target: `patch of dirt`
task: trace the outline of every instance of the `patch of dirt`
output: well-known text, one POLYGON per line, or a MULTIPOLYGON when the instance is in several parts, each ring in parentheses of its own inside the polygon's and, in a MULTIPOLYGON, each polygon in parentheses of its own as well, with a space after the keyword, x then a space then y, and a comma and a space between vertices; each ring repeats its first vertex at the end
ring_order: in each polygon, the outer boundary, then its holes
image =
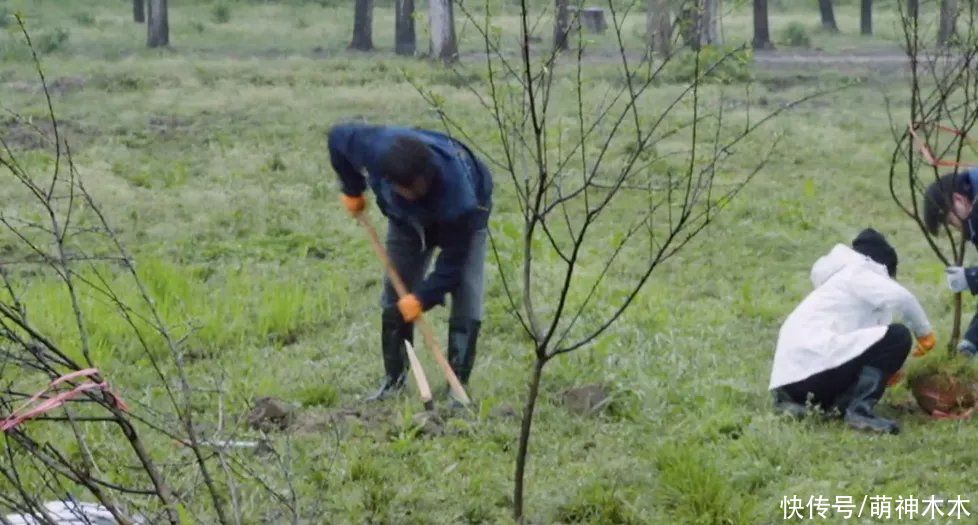
POLYGON ((165 136, 177 133, 182 133, 192 126, 193 121, 188 118, 169 115, 154 115, 149 117, 148 124, 148 129, 158 135, 165 136))
POLYGON ((359 424, 370 430, 382 430, 392 422, 396 416, 391 407, 381 404, 376 404, 356 408, 348 407, 331 411, 317 407, 313 407, 296 412, 292 417, 290 430, 298 434, 317 434, 322 433, 339 424, 359 424))
POLYGON ((498 419, 519 419, 519 412, 510 405, 499 405, 494 408, 491 413, 491 417, 498 419))
POLYGON ((300 435, 321 435, 329 432, 338 426, 360 428, 379 440, 385 440, 397 436, 406 431, 414 433, 420 437, 456 436, 471 432, 471 423, 457 417, 458 413, 446 408, 415 413, 410 422, 405 424, 402 413, 396 410, 393 405, 385 403, 369 403, 360 406, 329 410, 318 407, 298 410, 292 414, 287 431, 300 435))
MULTIPOLYGON (((88 83, 87 78, 80 76, 63 76, 48 81, 47 85, 49 93, 53 96, 63 95, 83 89, 88 83)), ((12 81, 5 83, 9 88, 19 92, 38 94, 43 92, 41 81, 12 81)))
POLYGON ((830 53, 819 50, 763 51, 754 53, 754 63, 760 69, 777 71, 792 70, 814 70, 820 73, 827 71, 846 72, 862 75, 867 73, 882 74, 904 73, 909 70, 909 59, 899 48, 878 48, 854 51, 830 53))
MULTIPOLYGON (((827 71, 835 71, 860 74, 867 73, 901 73, 907 71, 909 64, 907 56, 897 47, 884 47, 831 53, 816 49, 756 51, 753 58, 756 68, 760 70, 779 71, 801 70, 808 71, 814 70, 820 73, 827 71)), ((603 50, 586 51, 581 59, 584 64, 621 64, 621 53, 603 50)), ((483 62, 485 57, 483 52, 460 53, 460 61, 465 62, 483 62)), ((640 64, 643 59, 643 53, 631 51, 626 54, 630 64, 640 64)), ((514 52, 506 52, 506 58, 516 60, 519 56, 514 52)))
MULTIPOLYGON (((49 118, 34 118, 32 123, 28 123, 21 119, 11 117, 6 119, 0 119, 0 138, 13 150, 21 150, 25 151, 43 149, 50 149, 54 152, 54 129, 49 118)), ((74 151, 78 150, 81 137, 86 135, 86 130, 72 121, 58 118, 58 132, 62 139, 67 141, 74 151)))
POLYGON ((763 78, 757 80, 757 82, 771 89, 785 89, 797 86, 809 85, 817 82, 819 78, 815 75, 810 75, 796 74, 794 75, 788 75, 763 78))
POLYGON ((14 150, 33 150, 42 149, 48 146, 52 142, 46 138, 46 134, 43 134, 34 129, 29 125, 16 121, 7 120, 3 125, 2 140, 9 147, 14 150))
POLYGON ((261 397, 256 400, 252 409, 247 416, 247 422, 252 429, 266 432, 270 432, 276 430, 284 430, 294 423, 296 407, 291 404, 279 399, 270 397, 261 397))
POLYGON ((200 348, 191 348, 183 351, 183 359, 189 362, 192 362, 210 359, 214 358, 214 354, 210 351, 200 348))
POLYGON ((31 93, 35 91, 39 84, 31 82, 23 81, 11 81, 6 83, 6 86, 15 91, 23 93, 31 93))
POLYGON ((323 433, 337 422, 349 417, 354 419, 358 416, 354 413, 344 414, 342 410, 338 413, 331 413, 322 409, 313 407, 299 412, 294 416, 291 430, 298 434, 314 434, 323 433))
POLYGON ((584 416, 597 414, 607 408, 611 401, 611 397, 608 390, 604 385, 596 384, 590 384, 577 387, 569 388, 562 393, 562 402, 567 409, 573 413, 584 416))
POLYGON ((268 342, 273 345, 290 346, 296 344, 299 340, 301 336, 301 331, 297 329, 293 329, 282 332, 276 332, 268 335, 268 342))
POLYGON ((445 421, 435 412, 426 411, 417 413, 413 416, 412 421, 413 428, 421 435, 430 437, 443 435, 445 432, 445 421))
POLYGON ((327 247, 323 246, 310 246, 307 251, 306 256, 308 258, 320 260, 324 260, 330 258, 333 250, 327 247))
POLYGON ((53 95, 62 95, 83 89, 88 83, 86 77, 76 76, 66 76, 62 77, 59 77, 48 83, 48 90, 53 95))

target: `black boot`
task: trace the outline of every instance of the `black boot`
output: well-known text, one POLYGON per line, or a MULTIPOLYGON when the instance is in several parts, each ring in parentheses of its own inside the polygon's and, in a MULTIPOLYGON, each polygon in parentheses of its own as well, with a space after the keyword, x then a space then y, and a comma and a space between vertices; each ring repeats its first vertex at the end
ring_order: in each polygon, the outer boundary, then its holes
POLYGON ((449 322, 448 355, 449 364, 461 383, 466 389, 474 364, 478 336, 481 325, 480 321, 463 318, 451 318, 449 322))
POLYGON ((879 433, 899 434, 899 425, 894 421, 881 418, 876 416, 872 410, 881 398, 886 386, 883 372, 876 367, 864 366, 860 371, 857 381, 843 396, 848 403, 844 411, 844 420, 851 428, 879 433))
POLYGON ((792 418, 798 420, 803 419, 807 413, 806 405, 798 403, 782 388, 775 388, 772 392, 774 400, 774 409, 777 414, 790 416, 792 418))
POLYGON ((404 341, 407 340, 413 344, 413 325, 405 322, 401 314, 396 308, 385 310, 382 314, 382 332, 381 343, 385 374, 381 387, 377 392, 367 397, 367 401, 378 401, 386 399, 396 394, 402 390, 406 382, 407 368, 408 363, 404 341))

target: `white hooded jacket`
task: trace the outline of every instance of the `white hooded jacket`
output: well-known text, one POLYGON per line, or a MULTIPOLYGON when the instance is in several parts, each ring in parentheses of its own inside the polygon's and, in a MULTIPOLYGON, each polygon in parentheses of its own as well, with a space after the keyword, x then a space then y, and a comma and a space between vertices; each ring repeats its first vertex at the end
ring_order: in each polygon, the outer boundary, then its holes
POLYGON ((780 330, 770 381, 769 390, 803 380, 820 372, 837 367, 859 355, 883 337, 895 317, 905 323, 918 338, 930 333, 931 326, 920 304, 912 294, 888 275, 886 267, 842 244, 838 244, 826 255, 820 258, 812 267, 811 280, 815 288, 786 319, 780 330))

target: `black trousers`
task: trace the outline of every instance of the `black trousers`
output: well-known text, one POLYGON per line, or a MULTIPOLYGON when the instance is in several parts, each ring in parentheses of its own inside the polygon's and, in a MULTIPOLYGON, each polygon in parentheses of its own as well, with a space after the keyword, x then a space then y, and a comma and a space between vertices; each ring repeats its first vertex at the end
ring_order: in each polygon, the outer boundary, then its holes
POLYGON ((821 405, 825 410, 832 406, 836 398, 857 381, 861 369, 865 366, 875 367, 882 371, 885 380, 901 368, 911 349, 913 342, 913 336, 907 327, 897 324, 890 324, 883 338, 868 348, 860 355, 838 367, 823 371, 801 381, 787 385, 781 388, 796 402, 804 404, 811 394, 813 404, 821 405))

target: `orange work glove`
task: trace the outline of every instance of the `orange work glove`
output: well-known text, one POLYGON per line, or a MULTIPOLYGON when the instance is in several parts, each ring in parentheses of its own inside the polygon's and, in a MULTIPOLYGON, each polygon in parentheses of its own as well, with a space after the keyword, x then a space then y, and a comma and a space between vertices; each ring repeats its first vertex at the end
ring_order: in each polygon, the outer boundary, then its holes
POLYGON ((912 355, 915 357, 922 357, 931 351, 936 344, 936 337, 933 331, 926 335, 917 339, 917 346, 912 355))
POLYGON ((341 201, 351 215, 355 217, 359 215, 366 207, 366 200, 362 195, 351 197, 341 193, 341 201))
POLYGON ((421 314, 423 309, 420 300, 413 293, 405 296, 398 301, 397 306, 405 321, 409 323, 414 322, 421 314))
POLYGON ((896 372, 890 376, 886 383, 888 387, 893 387, 901 382, 905 375, 902 369, 896 372))

